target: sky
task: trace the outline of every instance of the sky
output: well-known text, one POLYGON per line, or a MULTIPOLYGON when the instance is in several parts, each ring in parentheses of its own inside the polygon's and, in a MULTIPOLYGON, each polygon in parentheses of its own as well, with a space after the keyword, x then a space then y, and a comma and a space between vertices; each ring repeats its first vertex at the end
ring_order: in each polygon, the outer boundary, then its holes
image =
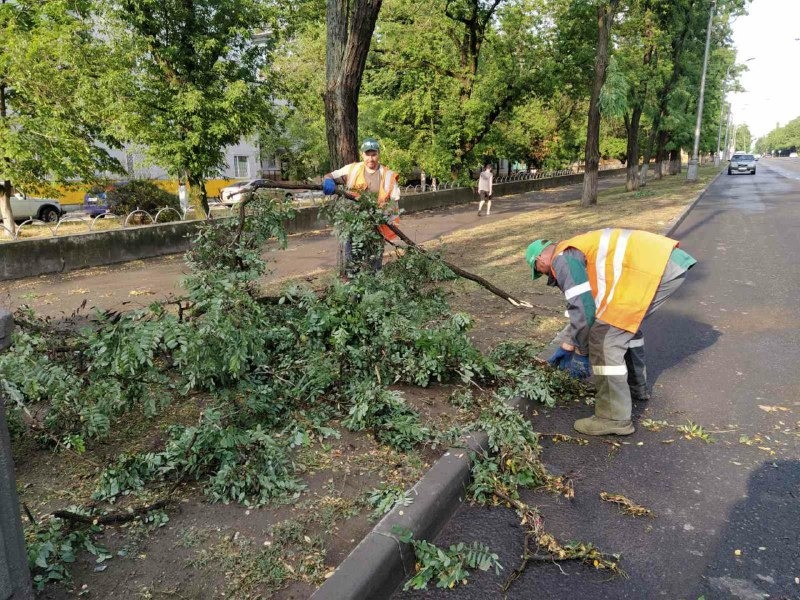
POLYGON ((728 93, 728 99, 732 105, 733 120, 737 123, 746 123, 754 137, 762 136, 775 128, 777 122, 782 126, 800 115, 800 6, 800 0, 752 0, 746 16, 739 17, 733 24, 733 38, 737 53, 737 62, 741 63, 753 57, 747 64, 748 70, 741 75, 740 82, 747 91, 740 93, 728 93))

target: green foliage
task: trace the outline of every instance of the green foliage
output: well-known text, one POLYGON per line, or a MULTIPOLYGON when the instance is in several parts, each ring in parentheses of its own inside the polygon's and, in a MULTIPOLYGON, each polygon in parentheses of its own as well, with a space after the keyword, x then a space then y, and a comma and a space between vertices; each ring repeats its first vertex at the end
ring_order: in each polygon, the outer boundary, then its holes
MULTIPOLYGON (((123 216, 137 209, 148 211, 154 216, 159 209, 167 207, 174 209, 180 214, 180 205, 176 195, 165 190, 149 180, 132 180, 123 184, 117 185, 106 193, 107 200, 111 211, 115 214, 123 216)), ((173 219, 177 218, 173 213, 169 212, 169 218, 173 219)))
POLYGON ((800 115, 782 127, 777 127, 764 136, 758 139, 755 146, 755 151, 762 154, 774 152, 787 156, 790 152, 795 151, 800 147, 800 115))
MULTIPOLYGON (((114 113, 108 112, 109 102, 96 83, 112 63, 100 40, 93 34, 93 22, 89 4, 82 2, 65 2, 58 0, 22 1, 4 2, 0 5, 0 28, 3 32, 4 43, 0 47, 0 150, 0 181, 7 181, 29 195, 56 193, 58 184, 74 183, 75 178, 95 181, 98 173, 121 170, 119 163, 110 157, 105 148, 118 145, 102 127, 114 119, 114 113)), ((13 223, 5 222, 6 227, 13 228, 13 223)))
POLYGON ((405 583, 404 590, 415 589, 426 589, 429 582, 435 579, 437 588, 451 589, 460 583, 465 584, 469 576, 469 569, 479 569, 483 571, 493 569, 498 576, 502 568, 498 555, 491 552, 488 546, 479 542, 474 542, 468 545, 462 542, 454 544, 447 548, 441 548, 424 540, 416 540, 410 530, 397 527, 393 531, 401 542, 411 544, 417 559, 416 574, 405 583))
POLYGON ((119 134, 141 145, 151 160, 167 169, 170 174, 188 178, 192 196, 205 195, 203 179, 217 173, 225 164, 224 146, 235 144, 271 120, 272 75, 269 66, 270 52, 281 30, 273 5, 255 0, 199 0, 189 3, 173 0, 113 0, 104 5, 102 25, 108 36, 110 50, 120 67, 106 73, 105 82, 115 90, 119 134), (253 31, 270 31, 270 36, 254 36, 253 31))
POLYGON ((94 542, 93 536, 103 530, 98 526, 91 526, 75 529, 60 519, 51 517, 46 521, 26 530, 28 562, 36 589, 41 590, 48 582, 61 581, 66 582, 70 581, 69 565, 75 562, 77 555, 80 551, 86 551, 95 556, 98 564, 112 557, 107 550, 94 542))
POLYGON ((378 520, 397 506, 408 506, 413 503, 413 499, 408 492, 401 487, 388 485, 383 484, 381 487, 372 489, 368 494, 367 498, 367 502, 372 508, 371 519, 378 520))

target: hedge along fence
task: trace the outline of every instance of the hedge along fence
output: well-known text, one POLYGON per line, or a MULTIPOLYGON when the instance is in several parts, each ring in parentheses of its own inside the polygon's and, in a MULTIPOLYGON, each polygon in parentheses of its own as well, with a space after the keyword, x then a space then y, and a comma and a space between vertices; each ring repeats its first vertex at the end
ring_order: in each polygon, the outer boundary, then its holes
MULTIPOLYGON (((11 280, 90 267, 131 261, 184 252, 189 248, 193 236, 203 221, 193 220, 60 236, 19 240, 0 244, 0 280, 11 280)), ((415 194, 401 198, 400 205, 405 214, 467 203, 477 200, 477 191, 472 188, 454 188, 415 194)), ((494 184, 493 196, 504 196, 583 182, 583 173, 563 176, 516 181, 494 184)), ((286 223, 287 231, 292 234, 327 228, 328 224, 321 216, 319 205, 298 209, 295 218, 286 223)), ((601 179, 624 174, 625 168, 600 171, 601 179)))

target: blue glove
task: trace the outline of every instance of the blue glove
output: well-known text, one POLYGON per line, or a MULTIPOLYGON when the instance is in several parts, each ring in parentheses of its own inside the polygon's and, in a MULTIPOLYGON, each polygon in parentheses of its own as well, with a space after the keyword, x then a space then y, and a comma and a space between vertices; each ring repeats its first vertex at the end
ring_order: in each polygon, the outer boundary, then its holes
POLYGON ((568 368, 566 369, 571 377, 582 380, 587 379, 591 376, 591 365, 588 356, 582 355, 576 353, 573 356, 568 368))
POLYGON ((560 348, 548 359, 549 364, 559 369, 566 370, 571 362, 573 357, 574 352, 565 350, 566 349, 560 348))
POLYGON ((323 187, 322 187, 324 195, 333 195, 336 190, 336 184, 334 180, 330 178, 326 178, 323 182, 323 187))

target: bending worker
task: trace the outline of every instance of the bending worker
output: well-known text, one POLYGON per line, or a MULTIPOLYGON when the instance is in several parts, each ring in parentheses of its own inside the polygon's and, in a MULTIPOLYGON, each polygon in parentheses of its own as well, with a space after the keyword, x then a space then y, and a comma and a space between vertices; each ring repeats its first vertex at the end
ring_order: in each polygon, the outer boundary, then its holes
MULTIPOLYGON (((365 191, 377 194, 377 203, 387 214, 387 218, 396 226, 399 222, 399 212, 398 203, 400 196, 397 174, 379 163, 379 143, 374 138, 368 138, 361 144, 362 162, 349 164, 324 176, 323 190, 326 195, 334 194, 336 182, 343 183, 347 191, 356 195, 365 191)), ((343 246, 345 275, 351 275, 353 269, 358 269, 361 263, 367 263, 376 271, 381 269, 383 257, 383 247, 366 250, 367 256, 360 255, 365 249, 354 249, 350 239, 343 246)), ((392 241, 398 237, 385 225, 380 225, 379 230, 385 240, 392 241)))
POLYGON ((604 229, 589 232, 561 242, 539 239, 530 244, 526 253, 526 261, 531 268, 533 280, 547 274, 547 285, 559 287, 565 294, 570 322, 564 334, 560 347, 548 362, 578 378, 587 378, 594 372, 597 390, 594 416, 574 422, 575 430, 588 435, 627 435, 635 432, 631 420, 632 400, 648 400, 643 335, 640 328, 642 321, 678 289, 696 260, 678 247, 678 242, 669 238, 644 231, 621 229, 604 229))

